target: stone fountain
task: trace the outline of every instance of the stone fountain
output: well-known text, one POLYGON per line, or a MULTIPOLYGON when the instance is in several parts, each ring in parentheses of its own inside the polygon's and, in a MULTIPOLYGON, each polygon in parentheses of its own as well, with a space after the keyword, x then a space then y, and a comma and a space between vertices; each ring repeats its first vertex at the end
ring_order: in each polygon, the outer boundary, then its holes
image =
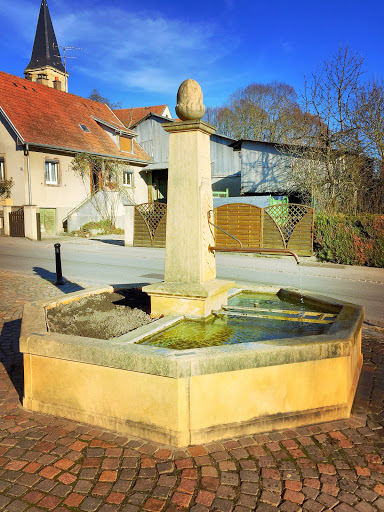
POLYGON ((189 79, 183 82, 178 90, 176 112, 182 122, 163 124, 163 128, 169 133, 168 192, 166 249, 164 282, 148 286, 143 289, 151 296, 151 311, 155 314, 184 314, 205 317, 226 303, 228 290, 234 283, 215 279, 216 275, 215 255, 208 248, 214 245, 213 229, 208 222, 208 214, 213 208, 210 155, 210 135, 216 132, 215 128, 201 120, 205 110, 201 88, 196 81, 189 79))
MULTIPOLYGON (((148 325, 108 341, 49 332, 46 323, 46 310, 59 304, 93 294, 113 291, 112 287, 94 289, 70 294, 55 301, 36 301, 25 306, 19 347, 24 355, 25 387, 23 405, 29 409, 77 420, 174 446, 183 446, 255 433, 347 417, 350 412, 362 364, 361 345, 361 331, 364 313, 361 307, 323 297, 305 294, 304 300, 327 306, 337 316, 328 331, 324 334, 185 350, 176 350, 147 345, 140 342, 182 321, 184 316, 204 318, 227 303, 228 291, 234 283, 216 280, 215 256, 208 248, 215 245, 207 214, 212 208, 209 137, 216 129, 201 120, 204 110, 200 86, 194 80, 187 80, 179 87, 177 113, 182 122, 162 125, 170 134, 167 227, 165 281, 144 288, 150 296, 152 313, 166 316, 148 325)), ((291 290, 282 293, 301 296, 291 290)))

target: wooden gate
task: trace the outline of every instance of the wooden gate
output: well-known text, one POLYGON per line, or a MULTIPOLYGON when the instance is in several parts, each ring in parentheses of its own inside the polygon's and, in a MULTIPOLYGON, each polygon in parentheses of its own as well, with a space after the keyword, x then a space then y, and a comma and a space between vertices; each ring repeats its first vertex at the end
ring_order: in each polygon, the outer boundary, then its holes
MULTIPOLYGON (((244 248, 259 248, 263 246, 263 231, 262 227, 263 223, 262 208, 253 205, 242 203, 231 203, 219 206, 214 210, 215 216, 215 224, 233 236, 240 240, 244 248)), ((219 229, 215 229, 215 245, 220 247, 239 248, 239 244, 233 239, 228 236, 219 229)))
POLYGON ((296 204, 277 204, 264 208, 263 235, 263 241, 264 247, 273 248, 289 249, 301 256, 311 256, 313 253, 313 237, 314 209, 307 206, 296 204))
MULTIPOLYGON (((214 210, 215 224, 241 241, 243 249, 254 248, 289 249, 301 256, 311 256, 313 252, 313 232, 314 210, 304 205, 290 204, 277 204, 264 208, 244 203, 231 203, 220 206, 214 210)), ((165 247, 166 229, 166 205, 158 203, 145 203, 135 207, 134 230, 134 245, 148 247, 165 247)), ((218 229, 215 229, 215 245, 220 247, 239 248, 239 244, 234 240, 218 229)))
POLYGON ((146 203, 135 206, 134 225, 134 246, 149 247, 165 247, 166 227, 166 204, 158 203, 146 203))
POLYGON ((9 213, 10 232, 10 236, 17 237, 23 237, 25 236, 24 225, 24 212, 23 208, 20 208, 19 210, 12 212, 9 213))
MULTIPOLYGON (((301 256, 311 256, 313 252, 313 225, 314 213, 313 208, 302 205, 282 203, 263 208, 244 203, 233 203, 223 205, 215 209, 215 224, 240 240, 243 248, 258 248, 289 249, 301 256)), ((215 228, 215 245, 220 247, 239 248, 239 244, 219 230, 215 228)))

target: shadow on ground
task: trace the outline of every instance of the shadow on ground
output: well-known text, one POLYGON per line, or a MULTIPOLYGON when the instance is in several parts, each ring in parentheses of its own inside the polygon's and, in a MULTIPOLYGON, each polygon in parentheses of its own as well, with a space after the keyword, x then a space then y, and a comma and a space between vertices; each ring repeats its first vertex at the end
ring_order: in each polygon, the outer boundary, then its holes
POLYGON ((91 240, 92 240, 108 244, 116 245, 120 246, 124 246, 124 240, 108 239, 91 238, 91 240))
POLYGON ((2 363, 17 393, 21 402, 24 390, 24 377, 23 356, 20 352, 19 344, 19 340, 21 328, 21 319, 5 322, 0 333, 0 363, 2 363))
POLYGON ((153 284, 150 282, 143 282, 139 283, 117 283, 109 285, 111 286, 117 291, 121 289, 137 288, 141 288, 148 285, 153 284))
POLYGON ((78 284, 68 280, 64 278, 66 282, 62 285, 55 285, 56 279, 56 273, 51 272, 43 268, 39 267, 32 267, 35 274, 39 276, 43 279, 49 282, 55 286, 64 293, 70 293, 82 290, 85 288, 78 284))

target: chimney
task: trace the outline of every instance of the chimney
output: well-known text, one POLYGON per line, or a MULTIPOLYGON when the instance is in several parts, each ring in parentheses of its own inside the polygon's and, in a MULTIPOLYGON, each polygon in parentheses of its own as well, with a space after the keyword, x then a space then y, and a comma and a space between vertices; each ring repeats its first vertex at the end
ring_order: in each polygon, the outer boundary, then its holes
POLYGON ((53 87, 57 90, 61 90, 62 86, 62 84, 60 80, 55 79, 53 82, 53 87))

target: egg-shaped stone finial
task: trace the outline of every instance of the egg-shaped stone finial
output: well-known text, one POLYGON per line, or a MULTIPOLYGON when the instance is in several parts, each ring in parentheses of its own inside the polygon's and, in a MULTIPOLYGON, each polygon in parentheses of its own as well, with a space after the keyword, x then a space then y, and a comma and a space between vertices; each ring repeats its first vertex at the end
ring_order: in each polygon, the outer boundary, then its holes
POLYGON ((196 120, 200 120, 203 116, 205 112, 205 107, 203 103, 203 96, 201 88, 197 81, 191 79, 187 79, 180 84, 177 95, 177 104, 175 110, 178 117, 181 121, 196 120))

